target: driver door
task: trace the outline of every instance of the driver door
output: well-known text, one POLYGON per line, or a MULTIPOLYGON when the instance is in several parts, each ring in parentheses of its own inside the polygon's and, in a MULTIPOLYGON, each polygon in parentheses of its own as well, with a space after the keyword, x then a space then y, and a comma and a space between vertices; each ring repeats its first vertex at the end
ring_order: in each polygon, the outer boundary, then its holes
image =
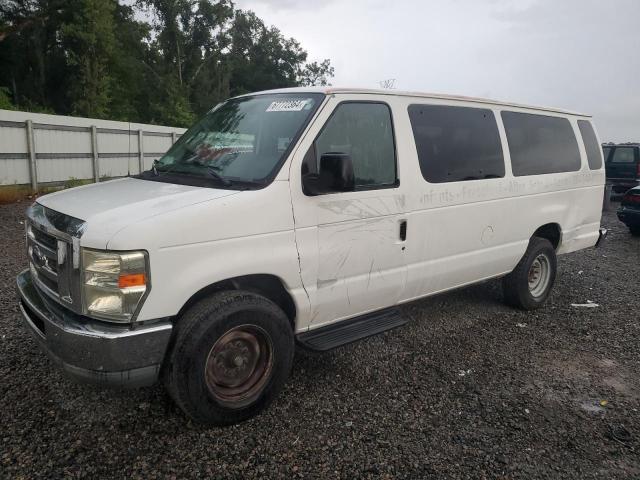
POLYGON ((294 165, 290 179, 302 279, 311 303, 309 325, 313 328, 396 304, 405 285, 406 277, 404 246, 406 227, 399 183, 392 112, 388 104, 377 101, 340 101, 335 98, 329 101, 329 116, 321 128, 308 133, 297 152, 304 152, 304 158, 294 165), (317 173, 320 157, 329 152, 350 155, 356 180, 355 191, 329 193, 315 196, 305 195, 302 186, 302 174, 317 173))

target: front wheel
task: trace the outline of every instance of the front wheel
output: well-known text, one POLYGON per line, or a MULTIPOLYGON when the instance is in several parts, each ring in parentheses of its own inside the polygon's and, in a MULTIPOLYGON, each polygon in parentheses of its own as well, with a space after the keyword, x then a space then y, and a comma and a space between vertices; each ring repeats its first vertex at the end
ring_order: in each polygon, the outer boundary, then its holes
POLYGON ((640 226, 630 226, 629 228, 630 232, 633 236, 640 236, 640 226))
POLYGON ((237 423, 252 417, 268 406, 284 385, 291 369, 294 349, 293 333, 288 318, 278 306, 264 297, 250 292, 229 291, 218 293, 194 305, 178 320, 176 340, 165 373, 165 382, 169 393, 179 407, 192 419, 200 423, 212 425, 227 425, 237 423))
POLYGON ((503 278, 503 289, 506 303, 525 310, 532 310, 541 307, 548 297, 555 281, 557 266, 557 261, 555 251, 552 245, 548 240, 538 237, 532 237, 524 255, 516 267, 510 274, 503 278))

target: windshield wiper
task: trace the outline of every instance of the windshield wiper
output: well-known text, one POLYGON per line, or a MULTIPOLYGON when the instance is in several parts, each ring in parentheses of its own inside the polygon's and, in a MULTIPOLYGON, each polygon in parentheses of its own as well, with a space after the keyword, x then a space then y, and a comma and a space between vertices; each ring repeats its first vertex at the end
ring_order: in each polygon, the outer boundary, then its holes
POLYGON ((206 168, 208 176, 213 178, 221 183, 225 186, 231 186, 233 182, 227 178, 219 174, 214 167, 201 161, 193 161, 192 164, 197 166, 206 168))
POLYGON ((191 162, 186 164, 180 163, 174 163, 167 166, 162 165, 158 160, 155 160, 151 169, 139 174, 142 176, 162 177, 169 174, 193 177, 208 178, 226 187, 233 187, 242 190, 246 190, 263 187, 263 183, 258 181, 246 180, 239 180, 241 181, 232 180, 219 174, 216 168, 201 161, 193 161, 195 156, 190 158, 191 162), (182 165, 193 165, 206 168, 206 176, 199 175, 192 172, 188 172, 175 168, 182 165))
POLYGON ((208 175, 214 178, 219 181, 224 185, 226 186, 230 186, 234 183, 230 180, 222 176, 218 173, 217 172, 214 167, 207 165, 206 166, 208 175))

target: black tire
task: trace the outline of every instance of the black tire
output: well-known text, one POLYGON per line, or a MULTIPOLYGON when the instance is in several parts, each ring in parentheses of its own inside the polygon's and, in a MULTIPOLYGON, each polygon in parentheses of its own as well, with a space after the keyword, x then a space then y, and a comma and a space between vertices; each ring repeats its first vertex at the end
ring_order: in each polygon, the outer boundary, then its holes
POLYGON ((554 247, 547 239, 536 237, 531 237, 528 247, 523 257, 513 271, 503 279, 502 283, 505 300, 507 304, 525 310, 533 310, 541 307, 547 299, 555 281, 557 266, 557 261, 554 247), (532 291, 530 284, 530 273, 534 264, 541 256, 547 260, 538 260, 538 264, 546 262, 548 269, 548 278, 545 274, 545 285, 540 284, 532 291))
POLYGON ((194 421, 208 425, 231 425, 245 420, 257 414, 268 406, 277 396, 286 382, 292 366, 294 350, 294 338, 289 319, 279 307, 265 297, 247 291, 227 291, 215 294, 199 302, 186 311, 176 323, 176 337, 164 374, 166 388, 177 405, 194 421), (251 362, 246 358, 263 358, 265 351, 269 352, 270 366, 261 365, 259 380, 253 383, 254 394, 241 398, 226 395, 234 389, 227 386, 223 387, 214 380, 216 371, 224 376, 230 371, 257 371, 256 363, 251 369, 251 362), (237 352, 247 350, 246 346, 237 347, 245 340, 224 340, 244 330, 252 332, 263 341, 256 350, 261 354, 239 357, 237 352), (218 350, 221 341, 225 346, 218 350), (224 355, 233 357, 230 362, 224 355))
POLYGON ((630 232, 633 236, 640 236, 640 226, 630 226, 629 228, 630 232))

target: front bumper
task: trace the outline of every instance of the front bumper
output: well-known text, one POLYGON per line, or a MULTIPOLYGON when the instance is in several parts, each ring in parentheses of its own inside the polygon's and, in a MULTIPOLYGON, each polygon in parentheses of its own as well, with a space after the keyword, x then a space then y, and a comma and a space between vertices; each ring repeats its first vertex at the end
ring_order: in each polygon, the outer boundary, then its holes
POLYGON ((116 325, 98 321, 70 312, 38 292, 33 283, 30 272, 26 270, 17 276, 17 287, 21 298, 20 305, 24 322, 46 352, 63 371, 73 378, 83 382, 120 387, 138 387, 151 385, 157 381, 160 369, 171 337, 172 325, 168 319, 133 328, 129 325, 116 325))

